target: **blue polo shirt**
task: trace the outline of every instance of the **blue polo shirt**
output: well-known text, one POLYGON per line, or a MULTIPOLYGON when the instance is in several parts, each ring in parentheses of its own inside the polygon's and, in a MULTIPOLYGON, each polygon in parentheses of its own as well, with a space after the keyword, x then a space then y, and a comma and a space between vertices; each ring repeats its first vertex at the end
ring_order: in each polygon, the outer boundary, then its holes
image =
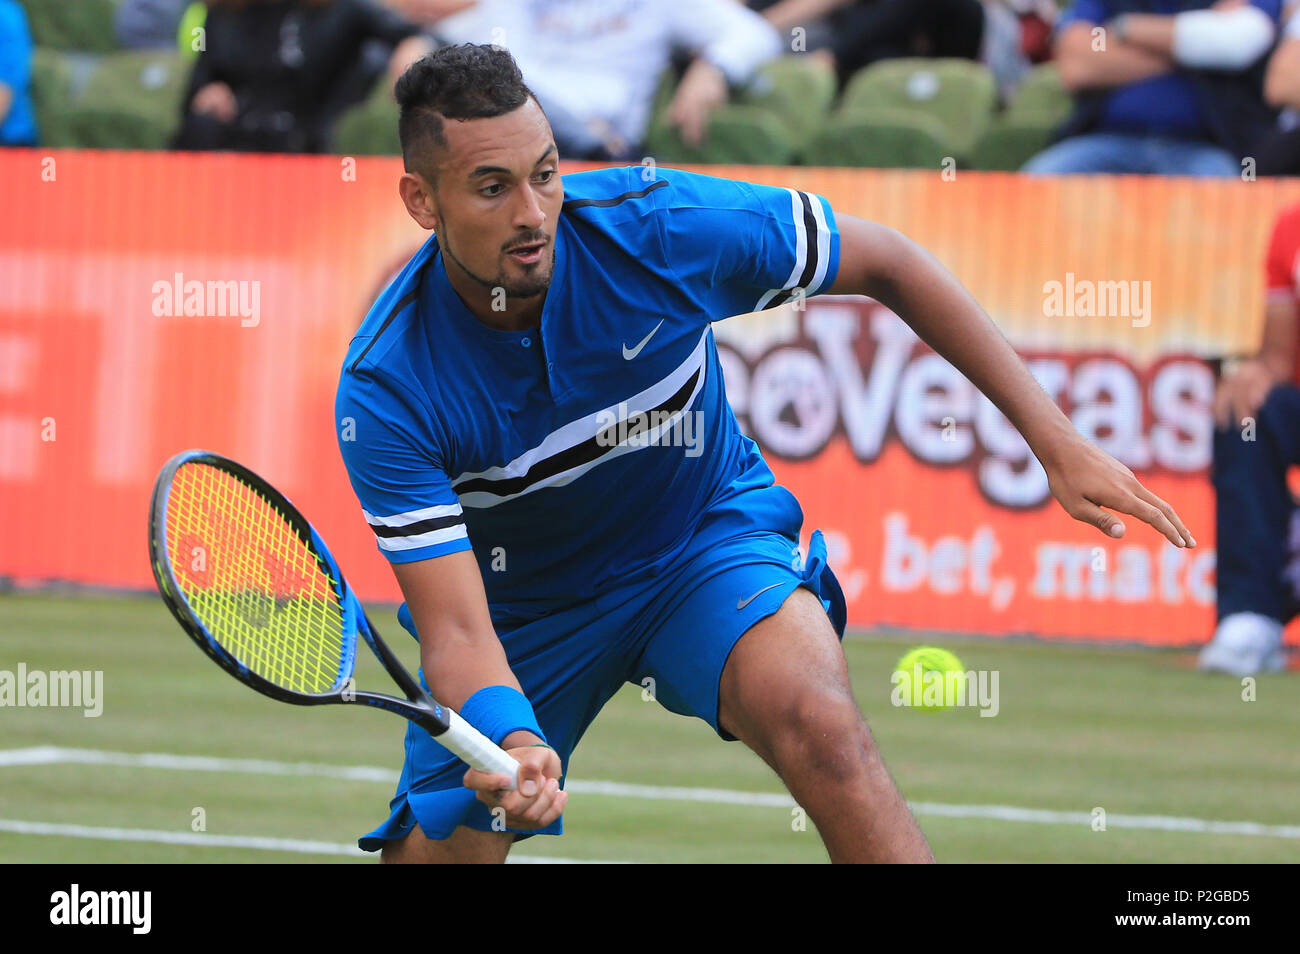
POLYGON ((382 554, 393 563, 413 562, 471 548, 480 564, 490 605, 580 601, 685 551, 704 515, 744 495, 746 514, 765 528, 796 534, 803 515, 792 495, 776 485, 755 444, 741 433, 727 401, 711 321, 776 306, 799 292, 813 295, 833 285, 840 241, 830 206, 820 195, 671 170, 648 171, 639 166, 565 175, 565 199, 556 229, 554 270, 538 328, 516 332, 493 329, 475 318, 450 285, 435 235, 421 248, 376 302, 349 347, 337 394, 336 418, 343 461, 382 554))

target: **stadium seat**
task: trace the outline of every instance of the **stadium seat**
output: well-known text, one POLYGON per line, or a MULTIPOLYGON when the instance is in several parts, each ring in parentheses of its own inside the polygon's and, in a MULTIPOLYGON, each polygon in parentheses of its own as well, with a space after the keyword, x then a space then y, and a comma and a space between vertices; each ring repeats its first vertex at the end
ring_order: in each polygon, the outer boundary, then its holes
POLYGON ((914 113, 935 120, 942 129, 941 140, 949 144, 945 155, 965 157, 991 122, 997 102, 997 91, 992 73, 980 63, 962 59, 903 58, 881 61, 856 73, 846 86, 839 111, 842 116, 883 108, 914 113))
POLYGON ((399 109, 386 83, 379 83, 366 101, 344 113, 337 124, 333 150, 342 155, 400 155, 401 149, 398 128, 399 109))
POLYGON ((187 85, 192 64, 175 51, 134 51, 109 54, 100 58, 78 100, 78 105, 87 106, 153 105, 175 114, 179 111, 187 85))
POLYGON ((1032 70, 1017 89, 1006 110, 996 118, 971 150, 970 162, 977 169, 1013 171, 1018 169, 1031 157, 1044 149, 1050 142, 1053 130, 1068 117, 1073 105, 1072 98, 1061 82, 1058 70, 1051 64, 1044 64, 1032 70))
POLYGON ((119 107, 95 108, 73 107, 67 111, 64 119, 68 125, 67 145, 78 148, 125 149, 163 149, 168 148, 176 122, 164 122, 161 117, 144 111, 119 107))
POLYGON ((1073 98, 1065 88, 1055 64, 1041 64, 1031 70, 1017 88, 1005 111, 1005 118, 1019 120, 1046 118, 1054 122, 1063 121, 1069 114, 1073 106, 1073 98))
POLYGON ((886 107, 859 107, 853 111, 834 114, 803 151, 802 158, 806 164, 825 166, 851 166, 940 169, 945 159, 956 158, 944 124, 934 116, 909 110, 886 107))
POLYGON ((42 144, 57 147, 152 149, 166 148, 178 123, 181 103, 187 83, 190 64, 175 51, 121 52, 97 56, 37 47, 33 62, 33 90, 42 144))
POLYGON ((1045 120, 1010 120, 998 118, 984 133, 970 152, 969 163, 975 169, 995 171, 1015 171, 1049 144, 1055 124, 1045 120))
POLYGON ((811 59, 790 54, 765 65, 741 95, 738 102, 766 109, 778 118, 794 142, 796 150, 802 149, 821 128, 829 114, 836 91, 836 79, 832 70, 820 67, 811 59))
POLYGON ((110 52, 118 49, 114 25, 115 0, 18 0, 26 12, 35 45, 60 50, 76 50, 90 52, 110 52))
POLYGON ((89 148, 159 149, 168 147, 179 121, 179 114, 191 64, 176 51, 139 51, 108 54, 98 59, 82 90, 74 95, 68 117, 77 145, 89 148))
POLYGON ((651 126, 654 124, 671 102, 679 79, 676 67, 668 66, 661 75, 652 101, 651 112, 651 126))
POLYGON ((706 139, 700 146, 691 146, 682 141, 677 129, 669 124, 662 115, 656 118, 647 136, 645 147, 647 153, 662 163, 747 164, 789 164, 795 155, 795 141, 774 113, 763 107, 741 104, 728 104, 717 109, 711 117, 706 139))
POLYGON ((34 50, 32 65, 32 80, 31 93, 39 130, 39 140, 41 144, 55 147, 72 146, 70 127, 66 118, 74 82, 72 64, 65 55, 57 51, 39 47, 34 50))

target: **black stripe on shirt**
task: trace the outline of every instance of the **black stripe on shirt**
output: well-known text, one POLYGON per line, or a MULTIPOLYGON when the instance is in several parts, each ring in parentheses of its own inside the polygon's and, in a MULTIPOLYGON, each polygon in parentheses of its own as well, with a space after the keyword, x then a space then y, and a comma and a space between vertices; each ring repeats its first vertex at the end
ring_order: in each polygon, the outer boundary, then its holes
MULTIPOLYGON (((617 436, 620 423, 627 429, 629 438, 650 427, 647 416, 645 428, 635 428, 623 422, 615 422, 593 437, 534 463, 525 474, 510 478, 495 478, 477 477, 458 483, 453 480, 453 488, 458 495, 475 492, 487 492, 499 496, 509 496, 523 492, 538 482, 596 460, 612 451, 618 444, 617 436)), ((671 416, 683 410, 703 371, 701 367, 696 370, 679 390, 657 407, 640 413, 648 415, 667 412, 671 416)))
POLYGON ((459 525, 464 522, 463 514, 453 514, 447 516, 432 518, 397 527, 384 525, 370 524, 376 536, 385 538, 414 536, 459 525))
POLYGON ((615 206, 627 200, 642 197, 657 189, 668 186, 668 180, 657 180, 644 189, 637 191, 630 191, 612 198, 600 199, 574 199, 566 201, 562 204, 562 211, 571 211, 575 209, 586 207, 599 207, 603 208, 615 206))
POLYGON ((796 190, 803 207, 803 227, 805 231, 806 251, 805 266, 796 285, 774 296, 764 310, 778 306, 793 298, 796 288, 802 288, 806 295, 810 290, 809 285, 816 274, 818 263, 818 229, 811 205, 810 197, 802 190, 796 190))

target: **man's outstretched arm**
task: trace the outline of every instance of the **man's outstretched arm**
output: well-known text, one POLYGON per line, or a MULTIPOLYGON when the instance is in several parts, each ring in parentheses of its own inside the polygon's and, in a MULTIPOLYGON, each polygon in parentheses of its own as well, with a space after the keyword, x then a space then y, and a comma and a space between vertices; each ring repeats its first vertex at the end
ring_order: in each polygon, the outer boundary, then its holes
POLYGON ((1124 523, 1110 511, 1132 515, 1155 527, 1176 546, 1195 546, 1195 541, 1172 507, 1143 487, 1128 468, 1082 437, 1041 387, 989 317, 953 275, 920 246, 895 230, 851 216, 836 214, 840 236, 839 270, 829 294, 870 296, 895 312, 929 345, 981 390, 1022 434, 1047 473, 1052 494, 1071 517, 1094 525, 1114 538, 1124 535, 1124 523))
MULTIPOLYGON (((491 620, 480 571, 472 551, 466 550, 421 561, 392 565, 420 637, 422 671, 434 698, 458 711, 466 700, 485 687, 502 686, 523 691, 512 671, 491 620)), ((568 795, 559 789, 560 759, 552 749, 536 745, 543 741, 530 731, 520 730, 507 735, 500 745, 520 763, 518 791, 498 791, 499 777, 472 769, 465 776, 465 784, 479 792, 479 799, 492 807, 504 807, 510 828, 545 827, 561 815, 568 795)))

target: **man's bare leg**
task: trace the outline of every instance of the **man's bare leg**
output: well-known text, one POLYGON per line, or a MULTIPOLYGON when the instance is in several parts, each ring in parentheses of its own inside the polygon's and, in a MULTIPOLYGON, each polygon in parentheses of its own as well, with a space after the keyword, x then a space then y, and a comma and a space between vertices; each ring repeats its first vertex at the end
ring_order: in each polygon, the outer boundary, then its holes
POLYGON ((934 862, 930 848, 886 768, 851 691, 844 651, 817 596, 800 586, 789 596, 778 612, 754 625, 736 644, 721 676, 719 722, 769 763, 814 822, 833 862, 934 862))
POLYGON ((504 832, 486 832, 461 826, 456 828, 446 840, 428 840, 417 823, 403 839, 387 844, 381 851, 381 862, 387 864, 504 864, 514 836, 504 832))

